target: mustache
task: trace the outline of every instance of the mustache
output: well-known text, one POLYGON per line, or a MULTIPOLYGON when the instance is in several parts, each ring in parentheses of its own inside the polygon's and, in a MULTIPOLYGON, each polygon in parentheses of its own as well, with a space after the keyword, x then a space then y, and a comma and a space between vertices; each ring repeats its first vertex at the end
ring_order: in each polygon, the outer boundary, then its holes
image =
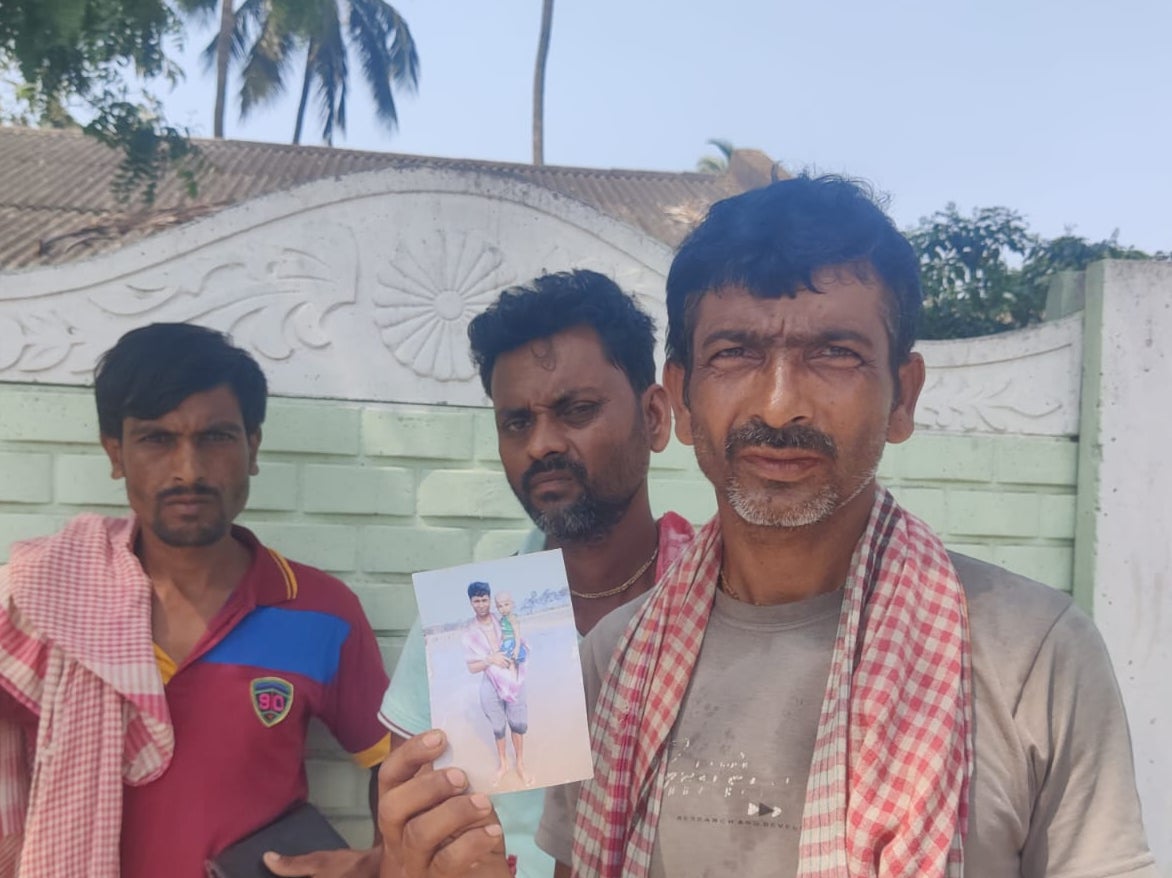
POLYGON ((585 483, 587 476, 586 468, 579 462, 560 454, 550 456, 534 462, 522 475, 521 485, 524 492, 528 493, 531 489, 533 479, 539 475, 557 471, 567 471, 577 478, 580 482, 585 483))
POLYGON ((754 418, 744 424, 730 431, 726 437, 725 446, 726 457, 731 461, 738 451, 751 447, 766 447, 776 449, 795 449, 811 451, 821 454, 831 459, 837 459, 837 447, 832 437, 809 425, 799 424, 776 428, 770 426, 758 418, 754 418))
POLYGON ((218 497, 220 492, 214 488, 200 484, 189 486, 177 486, 159 491, 155 499, 161 504, 171 499, 185 497, 218 497))

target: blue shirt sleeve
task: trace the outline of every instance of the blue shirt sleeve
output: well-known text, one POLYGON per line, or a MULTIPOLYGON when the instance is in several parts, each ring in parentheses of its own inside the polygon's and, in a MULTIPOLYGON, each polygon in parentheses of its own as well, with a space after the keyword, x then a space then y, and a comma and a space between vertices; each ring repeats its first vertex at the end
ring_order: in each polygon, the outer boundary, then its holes
POLYGON ((405 738, 424 732, 431 728, 431 718, 426 659, 421 624, 417 618, 409 632, 403 650, 383 699, 379 714, 380 721, 395 734, 405 738))

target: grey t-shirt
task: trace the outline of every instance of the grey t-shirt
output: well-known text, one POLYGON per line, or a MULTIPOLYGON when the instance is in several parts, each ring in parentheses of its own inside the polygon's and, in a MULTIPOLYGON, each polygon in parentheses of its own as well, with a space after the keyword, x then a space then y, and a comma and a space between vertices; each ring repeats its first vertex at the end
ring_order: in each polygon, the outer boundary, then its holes
MULTIPOLYGON (((970 822, 965 851, 966 874, 976 876, 1100 876, 1158 877, 1143 834, 1126 722, 1110 662, 1098 632, 1065 594, 972 559, 952 556, 967 595, 973 655, 975 770, 970 793, 970 822)), ((669 771, 652 865, 653 876, 794 875, 805 789, 841 601, 840 592, 774 608, 745 606, 718 593, 695 672, 668 746, 669 771)), ((641 602, 633 602, 605 618, 582 643, 588 705, 594 705, 617 638, 641 602)), ((577 786, 571 785, 549 791, 537 843, 557 859, 569 863, 577 786)))

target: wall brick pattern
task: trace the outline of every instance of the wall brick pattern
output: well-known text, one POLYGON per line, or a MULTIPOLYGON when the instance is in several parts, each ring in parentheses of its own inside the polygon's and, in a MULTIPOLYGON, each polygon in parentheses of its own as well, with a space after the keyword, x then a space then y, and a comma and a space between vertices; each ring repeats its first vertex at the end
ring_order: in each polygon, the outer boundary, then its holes
MULTIPOLYGON (((259 475, 253 481, 249 507, 242 519, 261 539, 297 560, 336 573, 356 590, 379 636, 388 667, 393 666, 415 611, 409 576, 414 571, 503 556, 513 551, 529 525, 500 472, 492 412, 480 409, 273 399, 264 429, 259 475)), ((933 525, 953 549, 1000 564, 1064 590, 1071 588, 1077 444, 1065 438, 927 433, 887 450, 879 475, 907 507, 933 525)), ((109 466, 99 447, 92 392, 87 389, 0 384, 0 560, 14 540, 53 532, 75 513, 91 510, 120 515, 126 508, 123 486, 110 479, 109 466)), ((311 739, 309 768, 312 796, 356 843, 369 838, 365 778, 340 757, 327 735, 317 728, 311 739)), ((714 510, 712 489, 697 469, 690 449, 674 443, 653 461, 652 502, 657 512, 672 508, 694 521, 704 521, 714 510)))

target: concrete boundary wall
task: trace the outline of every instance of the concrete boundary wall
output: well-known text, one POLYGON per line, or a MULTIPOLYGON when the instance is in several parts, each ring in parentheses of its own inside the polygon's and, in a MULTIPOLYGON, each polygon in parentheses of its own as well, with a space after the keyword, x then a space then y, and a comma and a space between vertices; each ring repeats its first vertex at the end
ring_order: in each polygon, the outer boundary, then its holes
POLYGON ((1172 459, 1169 455, 1170 398, 1172 375, 1169 341, 1172 336, 1172 264, 1113 261, 1093 265, 1086 275, 1086 355, 1079 458, 1075 595, 1091 612, 1109 648, 1128 712, 1146 828, 1158 862, 1166 869, 1172 864, 1172 643, 1172 459))
MULTIPOLYGON (((468 171, 422 169, 374 172, 319 182, 254 200, 92 260, 0 275, 0 382, 86 385, 98 356, 127 330, 154 321, 192 321, 229 332, 261 362, 275 394, 294 397, 431 404, 484 405, 485 399, 466 350, 466 324, 505 287, 545 272, 587 267, 607 273, 638 298, 664 329, 663 287, 670 256, 669 248, 587 205, 532 185, 468 171)), ((917 421, 922 428, 955 432, 1059 436, 1077 433, 1082 319, 1076 316, 1002 337, 921 344, 930 369, 917 421)))

